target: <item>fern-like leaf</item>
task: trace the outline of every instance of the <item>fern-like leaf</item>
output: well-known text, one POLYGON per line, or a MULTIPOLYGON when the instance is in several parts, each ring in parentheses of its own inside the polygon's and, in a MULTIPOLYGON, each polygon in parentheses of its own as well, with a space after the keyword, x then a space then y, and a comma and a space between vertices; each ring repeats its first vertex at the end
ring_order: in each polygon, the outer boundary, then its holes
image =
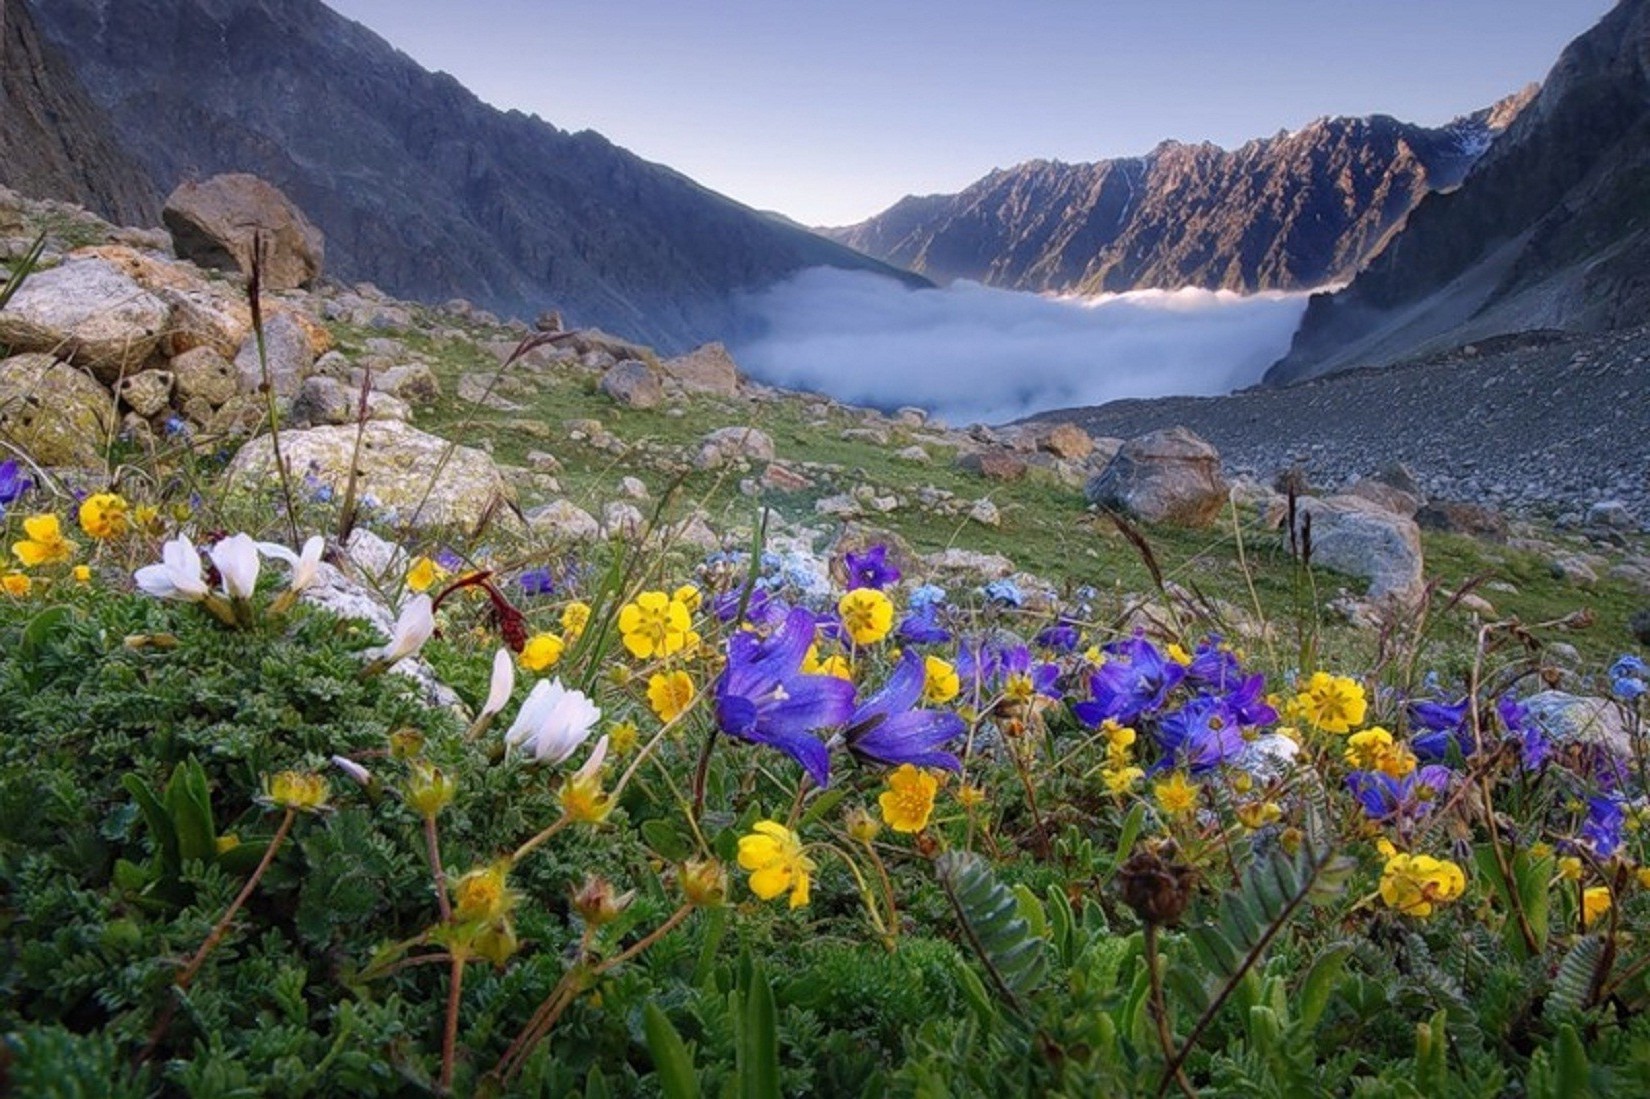
POLYGON ((935 860, 938 879, 957 916, 967 940, 1000 995, 1018 1014, 1025 1014, 1023 997, 1038 987, 1045 976, 1047 961, 1045 940, 1033 933, 1027 921, 1021 916, 1014 893, 998 881, 984 861, 971 853, 951 850, 935 860))
POLYGON ((1590 1009, 1594 1000, 1597 974, 1605 949, 1605 939, 1596 935, 1589 935, 1578 940, 1566 953, 1559 966, 1546 1001, 1546 1009, 1557 1014, 1580 1014, 1590 1009))

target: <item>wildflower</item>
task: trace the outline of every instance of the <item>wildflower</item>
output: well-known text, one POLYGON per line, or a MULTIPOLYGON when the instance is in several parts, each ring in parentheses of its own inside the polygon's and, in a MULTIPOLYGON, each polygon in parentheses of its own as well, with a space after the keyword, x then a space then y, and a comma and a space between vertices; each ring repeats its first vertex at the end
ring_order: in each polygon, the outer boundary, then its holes
POLYGON ((909 834, 921 832, 926 826, 932 812, 939 784, 936 777, 908 763, 902 765, 887 777, 888 789, 879 796, 878 802, 884 822, 896 832, 909 834))
POLYGON ((913 608, 901 621, 896 631, 897 638, 902 642, 908 644, 937 644, 951 641, 952 633, 938 623, 938 610, 933 604, 913 608))
POLYGON ((1609 887, 1600 885, 1586 888, 1582 895, 1582 904, 1583 924, 1589 926, 1609 911, 1613 905, 1613 899, 1609 887))
POLYGON ((716 859, 694 859, 683 863, 678 872, 678 882, 687 901, 696 907, 718 907, 725 901, 727 888, 727 875, 725 867, 716 859))
POLYGON ((669 656, 686 647, 691 629, 691 618, 686 604, 659 591, 642 592, 621 609, 618 622, 625 648, 637 659, 647 659, 657 656, 669 656))
POLYGON ((986 799, 986 791, 979 786, 964 783, 959 789, 956 796, 959 804, 966 810, 972 811, 984 803, 986 799))
POLYGON ((610 747, 615 756, 623 756, 628 754, 636 745, 639 738, 639 729, 633 721, 623 721, 613 725, 607 734, 610 740, 610 747))
POLYGON ((223 592, 233 600, 248 601, 254 593, 260 568, 257 543, 245 532, 221 540, 208 549, 208 555, 221 576, 223 592))
POLYGON ((563 785, 559 793, 559 801, 567 818, 580 823, 599 823, 605 820, 612 808, 612 799, 602 788, 600 772, 608 751, 608 739, 604 737, 599 739, 586 762, 563 785))
POLYGON ((1389 907, 1402 914, 1419 918, 1431 915, 1435 906, 1457 900, 1465 891, 1465 877, 1460 867, 1452 862, 1425 855, 1399 854, 1390 857, 1385 865, 1379 887, 1380 896, 1389 907))
POLYGON ((846 570, 848 574, 846 588, 850 590, 863 589, 881 590, 899 582, 902 575, 899 569, 887 561, 887 545, 877 544, 868 548, 862 553, 848 552, 845 557, 846 570))
POLYGON ((1350 677, 1333 676, 1326 672, 1314 672, 1298 697, 1305 719, 1320 730, 1343 735, 1363 722, 1367 705, 1362 685, 1350 677))
POLYGON ((924 670, 923 701, 933 705, 942 705, 956 697, 960 690, 960 681, 955 668, 952 664, 938 657, 929 656, 924 658, 924 670))
POLYGON ((514 663, 508 648, 500 648, 495 654, 489 686, 489 692, 478 715, 478 720, 488 718, 501 712, 513 692, 515 681, 514 663))
POLYGON ((1574 882, 1579 882, 1583 874, 1583 863, 1579 857, 1571 856, 1565 856, 1558 859, 1555 864, 1559 879, 1574 882))
POLYGON ((571 894, 571 906, 588 927, 598 928, 617 918, 631 903, 636 895, 634 889, 619 895, 611 883, 598 875, 587 875, 582 885, 571 894))
POLYGON ((1110 794, 1125 794, 1131 791, 1146 773, 1139 766, 1125 765, 1101 770, 1101 778, 1110 794))
POLYGON ((75 566, 72 572, 73 577, 78 583, 87 584, 91 582, 92 578, 92 572, 91 567, 83 564, 75 566))
POLYGON ((1208 696, 1198 696, 1160 720, 1156 735, 1167 760, 1173 760, 1188 767, 1192 773, 1202 773, 1233 759, 1243 752, 1247 744, 1240 725, 1221 699, 1208 696))
POLYGON ((127 501, 117 494, 104 492, 90 495, 80 504, 78 515, 80 526, 87 534, 96 539, 105 540, 123 536, 129 529, 127 501))
POLYGON ((1236 657, 1229 646, 1217 636, 1211 636, 1201 643, 1185 664, 1187 681, 1219 691, 1242 680, 1242 673, 1236 657))
POLYGON ((661 722, 669 723, 681 715, 689 706, 697 695, 693 680, 683 671, 675 672, 655 674, 650 678, 647 695, 652 709, 661 722))
POLYGON ((540 633, 529 639, 519 655, 518 660, 525 669, 534 672, 541 672, 555 665, 561 657, 565 648, 565 642, 560 638, 552 634, 540 633))
POLYGON ((1179 643, 1170 643, 1165 650, 1167 656, 1177 664, 1183 667, 1188 667, 1192 662, 1192 656, 1179 643))
POLYGON ((21 475, 19 463, 13 458, 0 463, 0 515, 4 514, 4 510, 32 488, 32 481, 21 475))
POLYGON ((988 582, 982 590, 986 599, 991 602, 1017 608, 1024 605, 1024 596, 1017 584, 1007 578, 988 582))
POLYGON ((892 766, 898 764, 961 770, 961 763, 952 753, 940 750, 940 746, 963 735, 967 727, 959 716, 951 712, 913 709, 923 693, 926 675, 924 658, 910 651, 901 660, 881 690, 860 704, 849 718, 845 738, 850 752, 860 759, 892 766))
POLYGON ((48 512, 25 517, 23 524, 26 538, 13 544, 12 549, 14 554, 25 567, 64 563, 69 560, 77 548, 76 543, 63 536, 57 516, 48 512))
POLYGON ((1190 782, 1188 777, 1183 771, 1175 771, 1167 781, 1155 783, 1153 787, 1153 793, 1162 811, 1171 816, 1179 816, 1194 812, 1202 788, 1190 782))
POLYGON ((1355 771, 1347 776, 1348 787, 1372 821, 1415 820, 1429 813, 1447 791, 1453 776, 1447 767, 1433 764, 1397 778, 1382 771, 1355 771))
POLYGON ((546 596, 552 594, 555 586, 552 574, 548 568, 537 568, 526 571, 522 574, 518 581, 525 595, 530 596, 546 596))
POLYGON ((777 748, 797 761, 819 787, 829 782, 829 760, 825 745, 810 733, 813 729, 845 723, 854 713, 854 685, 830 676, 808 675, 800 671, 801 662, 815 630, 813 616, 806 609, 794 608, 774 635, 765 639, 748 632, 735 633, 727 643, 727 666, 714 687, 717 726, 728 736, 777 748))
POLYGON ((421 817, 434 819, 452 801, 457 791, 457 778, 424 760, 416 760, 412 762, 405 792, 405 800, 421 817))
POLYGON ((868 844, 875 839, 881 827, 877 820, 864 809, 857 806, 848 811, 846 815, 846 829, 850 837, 858 842, 868 844))
POLYGON ((265 779, 265 798, 272 804, 282 808, 308 813, 317 812, 325 807, 329 793, 326 781, 322 776, 314 773, 288 770, 265 779))
POLYGON ((690 615, 698 610, 702 603, 703 596, 698 587, 692 584, 683 584, 674 590, 671 595, 672 600, 680 603, 686 608, 690 615))
POLYGON ((1138 738, 1135 728, 1122 725, 1114 719, 1106 719, 1101 725, 1101 730, 1107 741, 1108 759, 1127 761, 1130 756, 1130 750, 1138 738))
POLYGON ((358 762, 341 755, 333 755, 330 759, 331 763, 353 781, 364 788, 371 788, 374 782, 374 778, 369 770, 358 762))
POLYGON ((860 588, 848 592, 839 600, 838 609, 843 627, 856 645, 876 644, 887 636, 893 626, 893 605, 886 595, 872 588, 860 588))
POLYGON ((1248 830, 1254 831, 1278 821, 1282 815, 1282 808, 1275 802, 1267 801, 1241 803, 1236 809, 1236 815, 1240 823, 1248 830))
POLYGON ((914 609, 935 608, 945 601, 946 594, 944 589, 932 584, 923 584, 912 590, 908 599, 909 606, 914 609))
POLYGON ((420 556, 413 559, 406 575, 406 583, 408 588, 415 592, 424 592, 428 590, 444 577, 445 572, 437 562, 427 556, 420 556))
POLYGON ((287 591, 293 593, 300 593, 312 585, 318 573, 320 560, 325 547, 325 539, 318 534, 308 538, 297 553, 280 543, 266 542, 256 542, 257 550, 264 555, 285 562, 291 570, 287 591))
POLYGON ((435 631, 431 599, 427 594, 418 594, 408 601, 393 628, 390 640, 370 667, 380 670, 416 653, 435 631))
POLYGON ((571 641, 581 636, 588 624, 592 612, 590 606, 582 602, 576 601, 568 604, 563 610, 560 621, 566 640, 571 641))
POLYGON ((1017 645, 1000 651, 994 677, 1005 700, 1020 705, 1029 705, 1039 697, 1058 700, 1061 694, 1056 685, 1059 673, 1058 665, 1046 662, 1033 664, 1029 649, 1023 645, 1017 645))
POLYGON ((1626 822, 1626 813, 1620 802, 1612 797, 1602 796, 1589 799, 1587 816, 1580 829, 1580 838, 1599 858, 1610 858, 1621 845, 1623 828, 1626 822))
POLYGON ((488 922, 503 919, 513 908, 517 898, 508 885, 509 861, 501 860, 489 866, 474 869, 457 878, 452 887, 454 918, 460 922, 488 922))
POLYGON ((747 884, 762 901, 771 900, 789 890, 789 905, 792 909, 807 905, 809 898, 810 876, 817 866, 806 854, 796 834, 778 822, 763 819, 753 826, 753 833, 740 838, 738 842, 738 864, 751 873, 747 884))
POLYGON ((0 578, 0 588, 9 596, 16 598, 26 597, 32 590, 32 580, 25 574, 14 571, 10 571, 0 578))
POLYGON ((583 692, 566 689, 559 679, 538 681, 523 703, 514 722, 505 735, 506 743, 530 754, 542 763, 557 764, 569 757, 588 737, 602 712, 583 692))
POLYGON ((1185 676, 1185 669, 1169 660, 1144 638, 1137 636, 1127 641, 1108 646, 1108 659, 1090 677, 1091 700, 1073 704, 1072 709, 1079 720, 1096 728, 1108 717, 1127 723, 1161 706, 1169 693, 1185 676))
POLYGON ((1393 747, 1394 741, 1389 731, 1378 726, 1352 734, 1348 739, 1344 759, 1349 766, 1355 769, 1371 770, 1376 769, 1383 755, 1393 747))
POLYGON ((1068 620, 1062 619, 1039 632, 1034 640, 1036 645, 1040 648, 1061 654, 1075 652, 1080 642, 1079 626, 1068 620))

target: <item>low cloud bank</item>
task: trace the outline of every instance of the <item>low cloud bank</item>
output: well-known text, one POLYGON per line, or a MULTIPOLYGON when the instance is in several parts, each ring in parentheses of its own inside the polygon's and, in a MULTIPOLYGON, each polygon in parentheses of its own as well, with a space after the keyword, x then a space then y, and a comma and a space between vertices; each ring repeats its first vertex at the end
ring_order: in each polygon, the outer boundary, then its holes
POLYGON ((1059 298, 995 289, 963 281, 938 290, 914 290, 879 275, 815 267, 743 301, 749 335, 733 348, 740 365, 756 378, 773 384, 819 391, 842 400, 887 409, 905 405, 923 406, 953 422, 1001 422, 1052 408, 1096 404, 1127 397, 1222 394, 1258 381, 1268 365, 1285 353, 1306 305, 1306 293, 1249 295, 1193 289, 1136 291, 1089 298, 1059 298))

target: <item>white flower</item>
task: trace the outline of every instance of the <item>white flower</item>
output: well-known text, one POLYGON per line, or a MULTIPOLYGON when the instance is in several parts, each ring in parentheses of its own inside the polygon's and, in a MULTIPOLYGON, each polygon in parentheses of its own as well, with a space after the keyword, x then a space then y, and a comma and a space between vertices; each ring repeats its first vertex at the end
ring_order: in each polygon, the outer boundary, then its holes
POLYGON ((208 554, 221 575, 225 594, 233 599, 248 600, 254 593, 260 568, 257 543, 245 532, 223 539, 210 548, 208 554))
POLYGON ((198 552, 186 534, 180 534, 162 545, 162 563, 140 567, 134 574, 135 583, 146 593, 158 598, 197 602, 205 598, 210 592, 204 580, 202 563, 198 552))
POLYGON ((293 569, 287 590, 299 594, 313 583, 325 544, 324 538, 318 534, 310 537, 304 544, 300 553, 295 553, 284 545, 271 542, 258 542, 257 548, 264 556, 283 561, 293 569))
POLYGON ((567 759, 588 737, 601 715, 601 710, 583 693, 565 688, 559 679, 539 681, 522 705, 515 721, 505 735, 506 742, 531 754, 541 762, 555 764, 567 759))
POLYGON ((609 737, 604 734, 598 740, 586 761, 574 775, 574 780, 587 780, 593 778, 600 770, 605 761, 609 747, 609 737))
POLYGON ((342 755, 333 755, 330 760, 332 764, 354 781, 364 787, 370 787, 373 781, 373 776, 364 766, 342 755))
POLYGON ((482 716, 494 715, 500 712, 509 699, 515 684, 515 664, 511 651, 502 647, 497 652, 494 659, 489 694, 480 712, 482 716))
POLYGON ((379 660, 383 665, 389 665, 416 653, 433 634, 434 624, 431 598, 426 594, 418 594, 408 601, 394 626, 391 638, 379 660))

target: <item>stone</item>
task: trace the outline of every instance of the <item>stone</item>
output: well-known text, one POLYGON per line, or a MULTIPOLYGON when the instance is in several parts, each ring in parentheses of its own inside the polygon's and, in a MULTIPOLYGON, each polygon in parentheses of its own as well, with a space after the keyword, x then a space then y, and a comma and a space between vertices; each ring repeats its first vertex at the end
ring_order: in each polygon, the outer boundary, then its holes
POLYGON ((642 512, 632 504, 621 501, 613 501, 604 506, 601 527, 602 533, 609 538, 619 536, 630 539, 639 537, 646 525, 646 519, 642 512))
POLYGON ((529 528, 534 535, 561 541, 583 542, 596 540, 601 536, 600 526, 594 517, 568 500, 560 499, 542 505, 527 512, 526 517, 529 528))
POLYGON ((1632 532, 1638 530, 1639 524, 1629 507, 1623 501, 1616 499, 1609 499, 1592 504, 1587 510, 1584 521, 1588 528, 1607 531, 1632 532))
POLYGON ((684 545, 707 552, 712 552, 721 548, 722 542, 720 537, 702 513, 696 511, 686 519, 670 528, 669 539, 673 544, 684 545))
POLYGON ((106 390, 85 373, 41 353, 13 356, 0 363, 0 437, 44 466, 103 467, 105 446, 116 422, 115 403, 106 390))
POLYGON ((1084 492, 1088 501, 1150 523, 1169 523, 1196 528, 1212 526, 1227 503, 1227 486, 1221 472, 1219 455, 1215 448, 1186 428, 1177 426, 1127 440, 1101 473, 1089 481, 1084 492))
MULTIPOLYGON (((362 620, 387 641, 392 635, 397 616, 372 589, 351 579, 330 563, 323 561, 318 564, 314 580, 301 597, 305 603, 324 608, 340 618, 362 620)), ((392 673, 408 676, 418 684, 426 705, 435 708, 448 708, 460 705, 460 699, 452 689, 441 683, 430 666, 419 655, 399 660, 391 669, 392 673)))
POLYGON ((526 461, 531 469, 540 473, 555 474, 562 472, 563 467, 561 462, 554 455, 544 451, 532 450, 526 454, 526 461))
POLYGON ((371 580, 380 585, 399 582, 407 567, 408 556, 403 548, 387 540, 365 527, 355 527, 345 545, 346 555, 355 566, 371 580))
POLYGON ((1026 461, 1003 449, 992 448, 965 453, 958 458, 956 464, 959 469, 993 481, 1010 482, 1019 480, 1025 476, 1028 468, 1026 461))
POLYGON ((651 349, 641 345, 593 328, 578 329, 564 343, 581 357, 591 356, 593 361, 605 366, 628 359, 648 360, 653 357, 651 349))
POLYGON ((897 409, 894 414, 896 421, 902 426, 913 428, 923 427, 928 421, 928 413, 926 409, 913 406, 904 406, 897 409))
POLYGON ((714 469, 741 459, 748 460, 771 461, 775 458, 775 448, 771 437, 765 432, 754 427, 732 426, 714 430, 705 436, 694 459, 694 465, 700 469, 714 469))
POLYGON ((763 487, 772 491, 783 493, 801 492, 813 486, 813 481, 805 475, 786 465, 775 462, 769 464, 762 473, 760 483, 763 487))
POLYGON ((1599 580, 1597 573, 1588 561, 1577 555, 1562 555, 1549 562, 1549 570, 1554 579, 1561 579, 1578 586, 1589 587, 1596 584, 1599 580))
POLYGON ((645 483, 633 476, 626 476, 620 480, 620 492, 629 499, 638 500, 648 500, 649 492, 645 483))
POLYGON ((1620 756, 1629 756, 1632 752, 1631 730, 1619 706, 1608 699, 1575 695, 1550 689, 1531 696, 1523 702, 1533 720, 1552 738, 1560 741, 1602 745, 1620 756))
POLYGON ((1344 494, 1363 499, 1393 513, 1412 519, 1422 504, 1418 497, 1380 481, 1369 479, 1362 479, 1347 487, 1344 494))
POLYGON ((433 370, 426 364, 416 363, 395 366, 381 372, 374 373, 372 379, 373 388, 413 404, 425 404, 439 400, 442 395, 441 385, 433 370))
POLYGON ((522 411, 523 406, 503 396, 504 380, 495 372, 473 372, 460 376, 456 389, 457 395, 461 400, 496 411, 515 412, 522 411))
POLYGON ((268 423, 268 406, 264 398, 251 394, 237 394, 213 413, 205 425, 207 437, 250 435, 268 423))
POLYGON ((920 445, 912 445, 897 451, 894 456, 897 460, 924 465, 931 464, 932 459, 928 452, 920 445))
POLYGON ((839 437, 844 441, 864 443, 876 447, 884 447, 888 445, 889 439, 888 432, 878 427, 857 427, 842 429, 839 437))
POLYGON ((144 418, 154 416, 168 409, 176 378, 171 372, 162 370, 148 370, 122 378, 116 386, 117 396, 132 410, 144 418))
POLYGON ((246 302, 202 289, 159 288, 153 292, 170 310, 169 320, 161 341, 161 351, 172 358, 197 347, 209 347, 226 359, 233 358, 251 330, 251 312, 246 302))
MULTIPOLYGON (((472 530, 511 498, 508 486, 493 460, 479 449, 454 444, 396 421, 372 421, 359 430, 361 441, 356 468, 356 496, 393 515, 394 522, 408 527, 461 526, 472 530)), ((352 455, 356 454, 358 428, 352 424, 281 432, 280 449, 295 479, 312 476, 341 499, 346 487, 352 455)), ((260 437, 244 445, 226 472, 230 484, 257 490, 276 481, 272 446, 269 437, 260 437)))
MULTIPOLYGON (((317 375, 305 380, 292 406, 289 419, 296 425, 337 425, 358 423, 360 411, 361 395, 358 388, 348 386, 331 376, 317 375)), ((368 391, 366 417, 369 421, 380 420, 409 421, 412 415, 411 407, 399 398, 377 391, 368 391)))
POLYGON ((220 407, 239 392, 240 379, 236 368, 212 346, 199 346, 175 356, 168 365, 175 378, 176 391, 184 401, 199 398, 212 408, 220 407))
POLYGON ((982 498, 974 503, 967 514, 969 519, 982 525, 994 528, 1001 526, 1001 514, 997 506, 990 499, 982 498))
POLYGON ((842 519, 857 518, 862 514, 861 505, 853 495, 845 493, 820 498, 815 502, 814 509, 817 514, 828 517, 842 519))
POLYGON ((675 382, 685 392, 731 397, 738 394, 740 375, 736 364, 722 342, 713 342, 704 345, 687 354, 666 360, 660 366, 665 379, 675 382))
POLYGON ((260 361, 256 338, 249 334, 235 357, 234 364, 242 391, 249 393, 261 392, 266 366, 270 384, 278 397, 289 400, 296 396, 304 380, 309 376, 318 355, 307 326, 292 313, 284 312, 267 319, 264 324, 264 359, 260 361))
POLYGON ((266 290, 294 289, 311 285, 323 271, 324 237, 279 189, 254 175, 234 173, 216 176, 199 183, 187 181, 177 187, 167 199, 162 216, 177 255, 202 267, 251 274, 255 235, 263 249, 261 269, 262 288, 266 290))
POLYGON ((118 377, 139 371, 156 350, 168 323, 169 308, 113 263, 99 258, 71 258, 56 267, 32 273, 0 312, 0 344, 15 353, 43 352, 89 370, 101 381, 112 384, 118 377))
POLYGON ((1415 513, 1414 520, 1424 530, 1460 534, 1504 543, 1509 531, 1507 520, 1497 510, 1486 505, 1458 501, 1430 500, 1415 513))
POLYGON ((638 409, 649 409, 658 407, 664 400, 663 384, 658 373, 641 360, 629 359, 615 364, 603 374, 600 384, 601 391, 618 405, 638 409))
POLYGON ((1375 602, 1392 600, 1406 605, 1419 598, 1423 589, 1423 557, 1418 526, 1412 521, 1359 497, 1342 495, 1325 498, 1301 497, 1296 505, 1297 538, 1304 538, 1308 515, 1310 519, 1310 565, 1370 581, 1366 597, 1375 602))
POLYGON ((937 574, 986 580, 1005 579, 1015 574, 1016 570, 1015 564, 1004 555, 953 548, 926 555, 922 560, 930 571, 937 574))
POLYGON ((1088 433, 1076 424, 1062 422, 1051 425, 1036 434, 1036 444, 1039 449, 1067 461, 1084 461, 1095 450, 1094 442, 1088 433))

